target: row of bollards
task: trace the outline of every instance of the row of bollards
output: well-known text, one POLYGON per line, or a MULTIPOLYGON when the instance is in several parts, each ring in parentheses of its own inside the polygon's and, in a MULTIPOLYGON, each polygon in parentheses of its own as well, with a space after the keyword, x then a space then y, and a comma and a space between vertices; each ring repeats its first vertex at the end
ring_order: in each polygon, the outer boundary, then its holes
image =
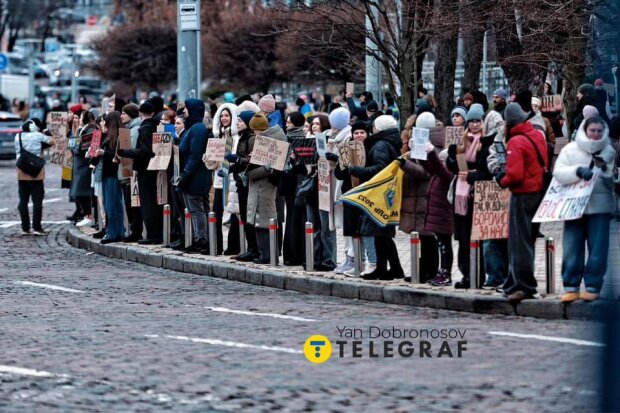
MULTIPOLYGON (((474 240, 470 241, 470 272, 469 277, 471 289, 481 289, 482 283, 480 265, 481 241, 474 240)), ((555 240, 550 237, 545 240, 546 262, 546 294, 555 294, 555 240)), ((410 233, 411 275, 411 283, 420 284, 420 269, 421 247, 419 233, 414 231, 410 233)), ((305 222, 305 241, 306 271, 314 271, 314 231, 312 222, 305 222)), ((277 218, 270 219, 269 230, 270 254, 270 265, 277 266, 279 262, 278 251, 278 238, 277 234, 278 226, 277 218)), ((214 212, 208 212, 209 245, 210 255, 217 256, 216 249, 217 244, 216 231, 216 217, 214 212)), ((355 276, 360 277, 362 269, 362 238, 356 235, 353 240, 355 276)), ((170 221, 171 213, 169 204, 164 206, 163 244, 167 246, 170 242, 170 221)), ((185 248, 192 245, 192 216, 188 209, 185 209, 185 248)), ((245 232, 245 223, 239 219, 240 254, 246 253, 245 232)))

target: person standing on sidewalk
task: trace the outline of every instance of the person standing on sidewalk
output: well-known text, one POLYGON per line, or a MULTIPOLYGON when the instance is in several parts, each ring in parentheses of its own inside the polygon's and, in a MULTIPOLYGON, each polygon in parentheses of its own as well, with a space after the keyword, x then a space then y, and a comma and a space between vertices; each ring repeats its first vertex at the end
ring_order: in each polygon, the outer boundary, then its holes
POLYGON ((186 207, 192 215, 192 225, 194 241, 190 247, 186 248, 186 252, 199 252, 205 254, 209 252, 207 217, 209 210, 209 194, 212 183, 212 174, 207 168, 202 159, 206 150, 207 142, 213 135, 202 122, 205 112, 205 105, 203 101, 198 99, 186 99, 185 104, 185 128, 179 145, 180 165, 180 177, 177 187, 182 192, 186 207))
POLYGON ((527 114, 521 108, 518 103, 510 103, 505 110, 504 116, 506 124, 507 149, 506 170, 495 175, 496 182, 502 187, 508 187, 512 194, 510 202, 508 247, 510 255, 509 274, 503 286, 504 293, 512 303, 517 303, 527 298, 537 298, 537 282, 534 276, 534 257, 535 253, 536 229, 532 222, 537 209, 544 195, 544 185, 543 181, 544 169, 548 163, 546 140, 544 134, 527 121, 527 114), (539 163, 539 159, 543 159, 544 167, 539 163))
MULTIPOLYGON (((31 227, 28 204, 32 196, 33 205, 33 221, 32 223, 33 235, 46 235, 41 225, 42 217, 42 206, 44 195, 45 166, 35 178, 17 168, 17 173, 19 200, 18 209, 20 214, 22 231, 22 235, 29 235, 31 227)), ((51 137, 47 136, 40 132, 42 126, 39 120, 35 118, 27 121, 22 125, 22 131, 15 136, 15 147, 17 160, 20 156, 21 148, 35 155, 40 156, 43 149, 51 146, 51 137)))
POLYGON ((562 302, 571 302, 576 300, 593 301, 597 299, 603 284, 603 278, 607 270, 610 221, 615 208, 612 172, 615 153, 609 141, 609 130, 603 119, 597 116, 585 120, 578 130, 575 141, 565 146, 560 153, 554 169, 554 178, 563 185, 569 185, 581 181, 590 181, 594 176, 593 168, 601 169, 584 214, 581 218, 564 222, 562 276, 565 293, 562 297, 562 302), (579 293, 582 278, 585 284, 586 291, 579 293), (588 251, 588 257, 585 261, 586 244, 588 251))
MULTIPOLYGON (((142 239, 142 231, 143 227, 142 218, 140 207, 131 207, 131 191, 130 178, 122 178, 121 182, 123 190, 123 196, 127 215, 129 223, 129 236, 124 239, 125 242, 136 242, 142 239)), ((139 115, 139 107, 133 103, 129 103, 122 108, 121 116, 121 120, 126 128, 130 130, 131 147, 135 149, 138 139, 140 126, 142 121, 139 115)))

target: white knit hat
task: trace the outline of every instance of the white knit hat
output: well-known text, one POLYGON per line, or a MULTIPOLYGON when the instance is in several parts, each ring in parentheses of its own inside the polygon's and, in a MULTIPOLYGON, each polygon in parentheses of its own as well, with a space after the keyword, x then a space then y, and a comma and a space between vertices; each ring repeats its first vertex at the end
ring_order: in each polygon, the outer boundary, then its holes
POLYGON ((329 122, 332 128, 338 130, 342 130, 348 126, 350 121, 350 114, 349 110, 343 107, 335 109, 329 114, 329 122))
POLYGON ((416 122, 415 124, 416 128, 421 128, 428 129, 436 127, 436 119, 434 115, 430 112, 423 112, 417 117, 416 122))
POLYGON ((383 115, 376 118, 373 125, 377 132, 393 128, 397 128, 398 124, 394 117, 390 115, 383 115))

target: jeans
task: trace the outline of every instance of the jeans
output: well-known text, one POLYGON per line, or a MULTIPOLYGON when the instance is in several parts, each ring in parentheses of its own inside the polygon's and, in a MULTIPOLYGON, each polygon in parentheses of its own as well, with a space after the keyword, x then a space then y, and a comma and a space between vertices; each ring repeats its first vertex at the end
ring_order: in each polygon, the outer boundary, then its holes
POLYGON ((510 201, 509 224, 509 234, 508 245, 510 256, 509 275, 503 286, 504 293, 509 295, 518 291, 522 291, 527 295, 532 295, 537 293, 537 282, 534 276, 534 262, 536 234, 534 231, 532 220, 539 205, 544 193, 517 194, 513 194, 510 201))
POLYGON ((607 269, 609 242, 610 214, 583 215, 579 220, 565 221, 564 226, 562 273, 563 284, 565 292, 578 292, 583 278, 587 292, 599 293, 603 284, 603 279, 607 269), (588 252, 588 258, 586 263, 585 256, 586 245, 588 252))
POLYGON ((120 240, 125 236, 124 213, 124 209, 121 185, 117 177, 104 177, 102 182, 103 190, 103 199, 105 211, 107 219, 107 229, 106 238, 114 240, 120 240))
POLYGON ((362 237, 363 246, 365 250, 368 263, 372 264, 376 264, 377 262, 377 256, 374 241, 374 237, 370 236, 364 236, 366 237, 362 237))
POLYGON ((328 267, 332 269, 336 268, 336 231, 331 231, 329 228, 329 212, 320 210, 316 207, 309 204, 307 206, 307 213, 308 221, 313 222, 314 234, 314 252, 315 268, 319 266, 328 267))
POLYGON ((484 258, 484 268, 486 276, 486 283, 490 285, 500 285, 504 283, 508 275, 508 265, 509 261, 508 256, 508 239, 494 239, 492 240, 484 240, 482 243, 484 258))
POLYGON ((209 195, 194 195, 183 193, 185 204, 192 216, 192 220, 193 240, 199 243, 206 243, 208 236, 207 215, 209 211, 209 195))
POLYGON ((41 224, 42 216, 42 204, 44 196, 44 180, 32 181, 20 180, 18 183, 18 188, 19 200, 18 209, 20 214, 22 230, 27 232, 30 231, 30 220, 28 206, 29 201, 31 196, 33 203, 33 217, 32 228, 35 230, 42 230, 41 224))

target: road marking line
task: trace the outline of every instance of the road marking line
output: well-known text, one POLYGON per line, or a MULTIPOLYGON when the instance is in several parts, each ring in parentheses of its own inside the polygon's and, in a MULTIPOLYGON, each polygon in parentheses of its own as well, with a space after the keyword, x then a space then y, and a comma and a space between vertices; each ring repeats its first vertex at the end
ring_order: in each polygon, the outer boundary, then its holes
MULTIPOLYGON (((14 226, 22 224, 21 223, 21 221, 0 221, 0 228, 10 228, 14 226)), ((42 224, 61 225, 67 224, 71 222, 66 220, 62 221, 42 221, 42 224)))
POLYGON ((12 374, 29 376, 38 377, 69 377, 68 375, 62 374, 57 374, 45 371, 32 369, 13 366, 0 365, 0 373, 5 373, 12 374))
POLYGON ((513 337, 520 338, 529 338, 539 340, 556 342, 586 346, 604 347, 606 344, 595 342, 568 338, 548 336, 526 334, 522 334, 507 332, 503 332, 489 332, 489 334, 499 336, 513 337))
MULTIPOLYGON (((61 198, 52 198, 50 199, 45 199, 41 202, 44 204, 49 203, 54 203, 59 201, 63 199, 61 198)), ((34 206, 33 205, 33 203, 31 202, 27 205, 30 207, 34 206)))
POLYGON ((272 313, 266 313, 249 311, 237 310, 220 307, 202 307, 215 312, 220 312, 236 314, 245 315, 270 317, 282 319, 288 319, 297 321, 308 322, 316 322, 320 320, 299 317, 293 316, 284 315, 272 313))
POLYGON ((0 208, 0 213, 3 213, 9 211, 9 208, 0 208))
POLYGON ((15 283, 23 285, 28 286, 38 287, 67 292, 78 293, 84 293, 85 291, 68 288, 63 287, 49 284, 31 282, 29 281, 15 281, 15 283))
POLYGON ((302 354, 303 352, 299 350, 288 348, 273 346, 257 345, 214 339, 200 338, 181 336, 166 335, 162 336, 149 334, 144 336, 148 338, 166 338, 197 343, 223 346, 241 348, 247 348, 261 350, 281 352, 293 354, 302 354))

